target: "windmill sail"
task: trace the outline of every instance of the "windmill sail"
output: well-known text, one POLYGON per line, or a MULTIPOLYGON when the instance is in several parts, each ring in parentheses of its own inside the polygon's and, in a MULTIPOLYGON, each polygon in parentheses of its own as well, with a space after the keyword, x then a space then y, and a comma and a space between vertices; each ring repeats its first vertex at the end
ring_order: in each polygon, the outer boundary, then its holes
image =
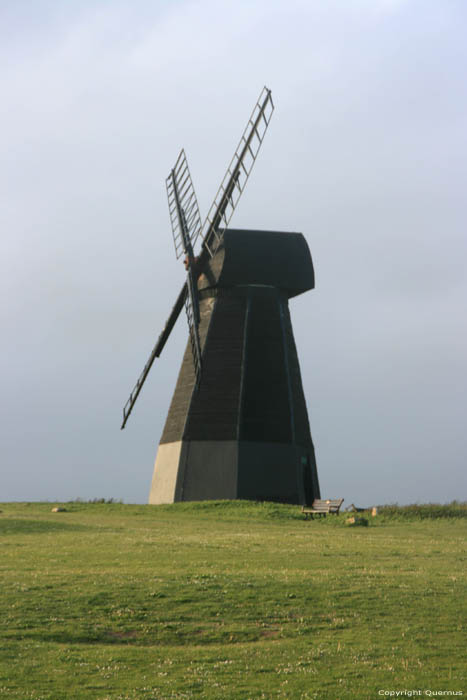
POLYGON ((184 305, 187 292, 187 284, 185 283, 180 292, 170 315, 158 339, 140 376, 123 409, 123 421, 121 427, 123 430, 130 415, 134 405, 156 357, 159 357, 184 305))
POLYGON ((197 283, 191 268, 189 268, 187 284, 188 289, 188 293, 185 297, 185 308, 188 322, 191 346, 195 372, 195 384, 198 388, 201 378, 202 361, 201 354, 201 347, 199 333, 199 308, 197 283))
POLYGON ((193 247, 201 229, 199 210, 184 151, 182 150, 176 164, 166 181, 170 216, 177 258, 184 252, 186 256, 186 265, 188 273, 187 286, 188 292, 185 296, 185 306, 189 328, 191 345, 196 379, 196 386, 198 386, 201 378, 201 348, 199 334, 199 321, 200 321, 197 278, 194 268, 195 261, 193 247))
POLYGON ((169 208, 169 212, 173 235, 175 250, 177 259, 184 253, 189 255, 189 247, 193 248, 202 228, 200 215, 197 200, 184 150, 182 149, 174 167, 166 180, 166 184, 169 208))
POLYGON ((270 90, 264 87, 252 112, 233 157, 206 218, 203 231, 203 247, 213 256, 221 240, 245 186, 258 154, 271 119, 274 108, 270 90))

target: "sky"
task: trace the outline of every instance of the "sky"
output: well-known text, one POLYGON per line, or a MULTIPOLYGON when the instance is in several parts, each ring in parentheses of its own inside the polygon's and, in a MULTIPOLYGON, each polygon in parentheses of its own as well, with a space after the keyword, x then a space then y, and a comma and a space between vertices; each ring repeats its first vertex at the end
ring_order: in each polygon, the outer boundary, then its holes
POLYGON ((116 498, 132 504, 147 502, 154 460, 187 338, 183 315, 149 377, 124 431, 120 431, 121 411, 166 320, 184 278, 183 266, 174 256, 164 182, 182 147, 186 150, 202 216, 206 215, 262 86, 270 87, 276 108, 258 160, 231 223, 232 227, 304 232, 313 257, 317 288, 289 302, 323 496, 363 506, 387 503, 442 502, 466 499, 467 293, 466 181, 467 135, 467 4, 461 0, 112 0, 0 2, 0 249, 1 379, 0 502, 116 498))

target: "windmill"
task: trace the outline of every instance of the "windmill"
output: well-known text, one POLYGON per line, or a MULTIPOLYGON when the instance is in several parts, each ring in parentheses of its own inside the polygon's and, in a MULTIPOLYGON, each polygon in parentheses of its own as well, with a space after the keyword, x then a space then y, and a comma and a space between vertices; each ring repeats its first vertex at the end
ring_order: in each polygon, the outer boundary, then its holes
POLYGON ((157 454, 149 499, 150 503, 215 499, 253 499, 305 504, 320 496, 314 451, 287 299, 314 288, 314 271, 308 246, 302 234, 270 231, 236 230, 227 227, 253 167, 274 110, 271 91, 265 87, 261 92, 203 226, 185 154, 182 150, 166 181, 170 218, 177 259, 183 255, 187 277, 154 348, 123 410, 123 430, 155 359, 159 357, 184 305, 188 321, 189 338, 157 454), (202 247, 196 257, 194 251, 199 238, 202 247))

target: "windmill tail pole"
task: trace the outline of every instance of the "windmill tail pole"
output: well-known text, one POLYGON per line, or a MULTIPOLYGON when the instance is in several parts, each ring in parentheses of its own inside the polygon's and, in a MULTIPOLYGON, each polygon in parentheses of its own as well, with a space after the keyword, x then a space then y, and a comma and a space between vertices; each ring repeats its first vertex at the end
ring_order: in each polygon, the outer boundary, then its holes
POLYGON ((172 330, 184 305, 187 289, 186 282, 179 294, 171 313, 157 341, 141 374, 130 396, 123 409, 123 421, 121 427, 123 431, 144 383, 156 357, 159 357, 172 330))

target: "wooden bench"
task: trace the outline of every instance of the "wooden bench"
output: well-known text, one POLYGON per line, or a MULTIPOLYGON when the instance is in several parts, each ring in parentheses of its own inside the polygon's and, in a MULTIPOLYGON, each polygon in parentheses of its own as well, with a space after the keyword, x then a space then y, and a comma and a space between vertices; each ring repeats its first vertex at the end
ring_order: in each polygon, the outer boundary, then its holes
POLYGON ((305 515, 305 519, 313 519, 314 514, 327 516, 328 513, 338 514, 341 506, 345 498, 341 498, 339 499, 329 499, 325 500, 315 499, 311 506, 302 506, 302 513, 305 515))

